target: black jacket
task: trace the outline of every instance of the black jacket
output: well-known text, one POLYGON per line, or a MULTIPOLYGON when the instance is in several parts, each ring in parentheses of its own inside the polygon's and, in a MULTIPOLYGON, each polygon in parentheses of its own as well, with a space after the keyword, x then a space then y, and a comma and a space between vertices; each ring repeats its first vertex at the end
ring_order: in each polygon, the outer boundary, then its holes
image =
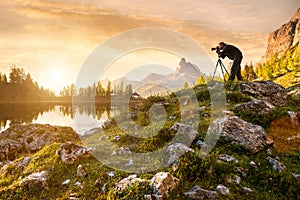
POLYGON ((241 58, 242 58, 242 52, 236 47, 232 45, 226 45, 223 49, 223 50, 217 52, 218 54, 221 58, 225 58, 226 56, 230 59, 233 60, 238 57, 241 58))

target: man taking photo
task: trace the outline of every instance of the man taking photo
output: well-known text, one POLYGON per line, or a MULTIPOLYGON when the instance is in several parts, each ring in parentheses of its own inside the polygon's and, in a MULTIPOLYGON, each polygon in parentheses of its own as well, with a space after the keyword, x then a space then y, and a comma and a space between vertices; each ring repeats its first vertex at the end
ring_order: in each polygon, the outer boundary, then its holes
POLYGON ((235 78, 236 76, 239 81, 243 80, 242 79, 241 70, 241 62, 243 58, 242 52, 236 47, 232 45, 227 44, 221 41, 216 49, 217 54, 223 59, 226 57, 227 57, 232 60, 233 60, 233 62, 229 78, 229 80, 233 81, 235 78))

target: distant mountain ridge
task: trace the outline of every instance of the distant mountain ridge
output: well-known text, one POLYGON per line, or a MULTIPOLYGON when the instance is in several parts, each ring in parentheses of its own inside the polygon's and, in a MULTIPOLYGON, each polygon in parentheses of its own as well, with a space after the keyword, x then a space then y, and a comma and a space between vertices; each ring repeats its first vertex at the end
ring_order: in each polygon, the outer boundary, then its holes
POLYGON ((179 63, 179 65, 175 73, 167 74, 168 75, 163 75, 156 73, 152 73, 147 76, 140 81, 136 81, 128 80, 127 78, 123 77, 112 81, 112 85, 119 85, 122 81, 124 86, 130 84, 133 86, 133 90, 139 93, 143 96, 148 96, 152 94, 160 94, 169 92, 175 89, 180 89, 185 82, 187 82, 189 86, 195 85, 196 81, 202 73, 199 68, 195 65, 189 62, 187 62, 185 58, 182 58, 179 63))

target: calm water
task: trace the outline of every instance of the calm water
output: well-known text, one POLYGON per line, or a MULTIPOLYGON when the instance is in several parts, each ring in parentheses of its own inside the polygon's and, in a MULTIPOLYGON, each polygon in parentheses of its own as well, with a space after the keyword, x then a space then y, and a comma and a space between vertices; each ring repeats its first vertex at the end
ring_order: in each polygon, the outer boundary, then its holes
POLYGON ((17 103, 19 104, 0 104, 0 131, 7 129, 12 124, 25 124, 34 123, 55 125, 64 126, 68 126, 74 128, 79 134, 83 134, 89 130, 95 128, 100 127, 110 114, 110 106, 101 104, 97 105, 87 104, 74 105, 66 103, 67 104, 43 103, 27 103, 23 104, 17 103))

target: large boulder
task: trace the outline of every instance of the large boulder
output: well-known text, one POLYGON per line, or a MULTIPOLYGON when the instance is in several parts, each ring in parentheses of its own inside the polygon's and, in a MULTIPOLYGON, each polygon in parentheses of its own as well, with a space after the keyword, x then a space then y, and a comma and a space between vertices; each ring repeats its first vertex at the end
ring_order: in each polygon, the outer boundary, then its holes
POLYGON ((270 103, 266 101, 260 100, 253 100, 255 101, 251 101, 244 103, 235 105, 233 109, 234 112, 237 113, 243 113, 245 112, 254 114, 260 116, 267 114, 274 110, 275 110, 275 106, 274 106, 270 103))
POLYGON ((271 81, 261 81, 257 82, 251 82, 241 83, 240 87, 241 91, 241 92, 254 98, 260 100, 266 101, 276 106, 280 106, 285 104, 286 103, 287 93, 286 89, 280 85, 277 84, 271 81))
POLYGON ((242 147, 251 152, 254 153, 258 152, 264 149, 267 145, 267 137, 266 139, 267 133, 262 127, 245 121, 236 116, 226 116, 228 117, 218 119, 212 122, 211 126, 211 130, 221 130, 221 133, 215 133, 219 135, 219 141, 224 143, 228 142, 242 147))
POLYGON ((6 159, 12 160, 16 158, 19 154, 24 153, 32 153, 37 151, 41 149, 45 146, 51 144, 55 142, 79 141, 79 137, 73 129, 69 127, 65 127, 37 124, 29 124, 25 125, 11 125, 11 127, 4 131, 0 133, 0 160, 8 160, 6 159))

